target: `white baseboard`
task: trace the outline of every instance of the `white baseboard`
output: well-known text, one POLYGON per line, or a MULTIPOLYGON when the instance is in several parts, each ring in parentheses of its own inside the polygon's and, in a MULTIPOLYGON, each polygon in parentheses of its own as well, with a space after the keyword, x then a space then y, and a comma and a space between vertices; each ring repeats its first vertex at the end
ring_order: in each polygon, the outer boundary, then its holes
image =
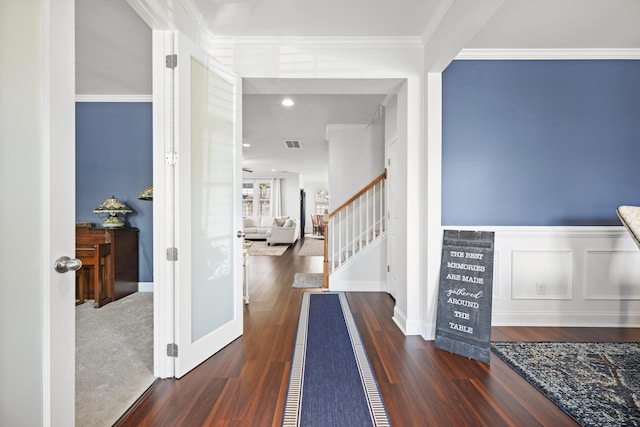
POLYGON ((424 340, 431 341, 435 340, 436 324, 434 323, 422 322, 422 331, 421 335, 424 340))
MULTIPOLYGON (((640 313, 615 314, 607 313, 576 313, 540 312, 502 312, 500 313, 493 313, 491 326, 525 326, 556 327, 560 326, 567 327, 624 327, 635 328, 640 327, 640 313)), ((435 340, 436 330, 436 323, 423 322, 421 335, 424 340, 429 341, 435 340)))
POLYGON ((340 281, 336 280, 334 281, 330 280, 329 285, 330 291, 357 292, 386 292, 386 282, 372 281, 340 281))
POLYGON ((398 308, 397 304, 394 308, 394 313, 392 319, 396 324, 401 331, 406 335, 406 315, 398 309, 398 308))
POLYGON ((138 292, 153 292, 153 282, 138 282, 138 292))
POLYGON ((492 326, 542 326, 555 327, 559 326, 568 327, 640 327, 640 312, 629 313, 583 312, 579 313, 557 312, 532 312, 494 312, 492 316, 492 326))
POLYGON ((403 333, 405 335, 421 335, 421 330, 420 326, 422 322, 419 320, 415 320, 407 319, 406 314, 400 311, 397 305, 394 308, 394 314, 392 319, 403 333))

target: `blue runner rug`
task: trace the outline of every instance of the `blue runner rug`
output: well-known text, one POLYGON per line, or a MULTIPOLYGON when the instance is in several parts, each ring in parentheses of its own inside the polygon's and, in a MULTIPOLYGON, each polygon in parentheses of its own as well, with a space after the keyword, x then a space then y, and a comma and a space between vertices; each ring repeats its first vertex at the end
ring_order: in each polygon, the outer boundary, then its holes
POLYGON ((388 416, 367 356, 344 293, 323 293, 303 293, 299 322, 288 391, 283 417, 283 426, 323 427, 376 426, 390 426, 388 416))

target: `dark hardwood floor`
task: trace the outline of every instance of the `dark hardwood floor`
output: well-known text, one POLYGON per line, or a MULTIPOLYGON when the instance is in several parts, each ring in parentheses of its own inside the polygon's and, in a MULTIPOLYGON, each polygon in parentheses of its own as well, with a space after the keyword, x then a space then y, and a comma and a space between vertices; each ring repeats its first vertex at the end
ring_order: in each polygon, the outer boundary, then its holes
MULTIPOLYGON (((210 358, 181 379, 158 380, 118 422, 116 426, 279 426, 281 422, 301 299, 304 290, 290 288, 295 272, 322 272, 322 259, 318 257, 302 257, 297 255, 301 242, 280 257, 258 256, 250 257, 250 303, 244 310, 244 335, 210 358)), ((404 336, 392 320, 394 301, 389 295, 382 293, 348 293, 348 298, 393 426, 573 426, 577 424, 493 354, 489 365, 435 349, 432 341, 425 341, 419 336, 404 336)), ((564 328, 492 327, 492 340, 623 341, 640 341, 640 329, 604 328, 564 328)))

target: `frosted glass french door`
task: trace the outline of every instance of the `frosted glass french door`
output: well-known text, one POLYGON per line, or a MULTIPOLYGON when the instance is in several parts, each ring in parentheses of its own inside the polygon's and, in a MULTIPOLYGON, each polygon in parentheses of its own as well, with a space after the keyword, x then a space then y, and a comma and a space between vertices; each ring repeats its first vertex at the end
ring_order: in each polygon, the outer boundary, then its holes
POLYGON ((175 71, 176 128, 175 239, 178 250, 175 281, 176 327, 175 335, 178 353, 175 363, 175 377, 182 376, 242 334, 242 277, 241 240, 236 237, 240 218, 241 202, 239 112, 240 86, 236 77, 223 71, 216 61, 207 55, 191 41, 177 33, 175 43, 178 59, 175 71))

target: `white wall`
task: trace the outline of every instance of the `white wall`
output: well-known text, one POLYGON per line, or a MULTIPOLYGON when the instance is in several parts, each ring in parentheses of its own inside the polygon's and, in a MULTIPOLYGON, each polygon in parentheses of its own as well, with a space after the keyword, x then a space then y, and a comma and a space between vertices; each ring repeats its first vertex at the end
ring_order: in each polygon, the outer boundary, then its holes
POLYGON ((282 202, 283 214, 286 216, 293 217, 299 219, 300 215, 300 183, 299 174, 292 174, 282 179, 282 188, 283 198, 282 202))
POLYGON ((327 133, 328 137, 329 177, 330 211, 333 211, 345 202, 384 171, 384 151, 383 130, 378 121, 378 125, 330 125, 327 133))
POLYGON ((76 21, 76 95, 148 95, 152 94, 151 48, 151 30, 125 0, 109 1, 95 0, 76 1, 76 14, 84 19, 76 21))
POLYGON ((350 259, 337 270, 331 274, 329 283, 331 291, 366 292, 386 292, 387 241, 387 237, 382 237, 368 246, 350 259))
POLYGON ((390 273, 395 283, 394 289, 396 302, 393 319, 403 332, 410 334, 420 334, 421 317, 419 298, 422 288, 420 273, 425 255, 416 244, 420 244, 422 213, 418 208, 421 203, 423 190, 419 177, 420 161, 420 151, 411 151, 409 143, 419 141, 420 129, 411 128, 411 118, 409 112, 409 106, 416 94, 412 92, 407 81, 400 89, 397 95, 396 112, 397 135, 395 159, 390 167, 389 191, 393 193, 389 196, 390 222, 394 222, 394 235, 390 235, 390 239, 395 239, 393 250, 389 250, 390 264, 390 273), (410 260, 410 254, 415 258, 410 260), (419 132, 414 136, 412 132, 419 132))

